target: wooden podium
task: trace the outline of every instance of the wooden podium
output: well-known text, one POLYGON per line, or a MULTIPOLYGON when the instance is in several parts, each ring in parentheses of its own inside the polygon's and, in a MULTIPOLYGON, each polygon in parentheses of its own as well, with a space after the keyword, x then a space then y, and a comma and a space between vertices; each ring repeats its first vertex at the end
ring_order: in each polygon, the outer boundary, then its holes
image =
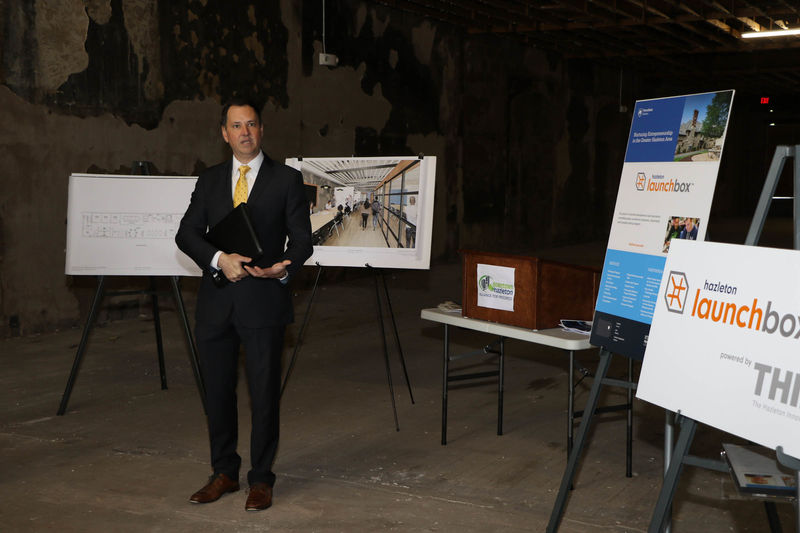
POLYGON ((544 329, 558 327, 561 319, 592 320, 598 293, 601 273, 599 269, 548 261, 533 257, 461 250, 463 271, 462 316, 531 329, 544 329), (479 264, 514 268, 514 311, 508 311, 479 306, 477 268, 479 264))

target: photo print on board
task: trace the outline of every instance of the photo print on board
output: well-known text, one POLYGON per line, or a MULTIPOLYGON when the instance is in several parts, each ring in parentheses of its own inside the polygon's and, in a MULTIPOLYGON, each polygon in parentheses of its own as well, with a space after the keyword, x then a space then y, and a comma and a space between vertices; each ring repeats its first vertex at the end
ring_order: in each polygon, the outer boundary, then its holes
POLYGON ((429 269, 436 157, 420 157, 375 157, 297 158, 287 159, 286 164, 300 170, 303 175, 312 227, 314 253, 306 264, 328 266, 363 266, 429 269))

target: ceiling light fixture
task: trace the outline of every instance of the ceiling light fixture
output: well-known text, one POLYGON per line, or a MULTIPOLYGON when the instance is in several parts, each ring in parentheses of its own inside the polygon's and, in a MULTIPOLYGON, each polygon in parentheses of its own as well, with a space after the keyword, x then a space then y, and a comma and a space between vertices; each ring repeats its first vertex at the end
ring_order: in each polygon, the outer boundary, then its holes
POLYGON ((800 28, 793 28, 795 29, 778 30, 772 31, 750 32, 740 34, 742 38, 756 38, 777 37, 781 37, 795 35, 800 35, 800 28))

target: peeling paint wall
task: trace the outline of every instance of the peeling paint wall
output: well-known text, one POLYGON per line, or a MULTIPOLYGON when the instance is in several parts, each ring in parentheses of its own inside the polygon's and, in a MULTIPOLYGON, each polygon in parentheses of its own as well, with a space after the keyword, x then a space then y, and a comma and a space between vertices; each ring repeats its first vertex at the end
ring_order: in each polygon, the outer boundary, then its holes
POLYGON ((36 56, 35 85, 46 93, 52 93, 64 82, 69 74, 83 70, 88 66, 88 56, 82 47, 86 39, 89 21, 81 1, 48 2, 44 0, 36 0, 35 5, 34 37, 40 50, 47 51, 36 56))
POLYGON ((598 136, 599 122, 624 139, 629 118, 610 112, 617 89, 601 67, 572 63, 510 39, 464 34, 461 30, 367 2, 348 0, 326 3, 324 48, 340 58, 336 69, 318 65, 317 56, 323 49, 323 11, 320 1, 249 2, 222 0, 154 1, 150 0, 8 0, 0 6, 0 120, 0 170, 0 332, 23 334, 82 323, 86 317, 93 279, 63 276, 68 175, 72 172, 129 173, 133 161, 150 160, 159 174, 193 174, 229 156, 219 137, 220 103, 235 94, 247 94, 263 104, 264 148, 273 157, 356 155, 434 155, 438 156, 433 258, 454 258, 459 247, 530 252, 538 247, 590 239, 602 234, 609 215, 607 188, 612 186, 623 154, 618 139, 598 136), (575 191, 589 192, 575 201, 575 191))

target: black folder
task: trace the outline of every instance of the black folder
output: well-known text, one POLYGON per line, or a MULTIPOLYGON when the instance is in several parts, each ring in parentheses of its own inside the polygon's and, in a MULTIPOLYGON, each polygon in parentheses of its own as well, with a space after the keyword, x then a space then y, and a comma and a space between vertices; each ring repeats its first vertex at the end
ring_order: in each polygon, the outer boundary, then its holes
POLYGON ((253 227, 246 203, 241 203, 207 232, 204 238, 209 242, 225 253, 236 253, 250 258, 254 262, 263 255, 263 250, 253 227))

